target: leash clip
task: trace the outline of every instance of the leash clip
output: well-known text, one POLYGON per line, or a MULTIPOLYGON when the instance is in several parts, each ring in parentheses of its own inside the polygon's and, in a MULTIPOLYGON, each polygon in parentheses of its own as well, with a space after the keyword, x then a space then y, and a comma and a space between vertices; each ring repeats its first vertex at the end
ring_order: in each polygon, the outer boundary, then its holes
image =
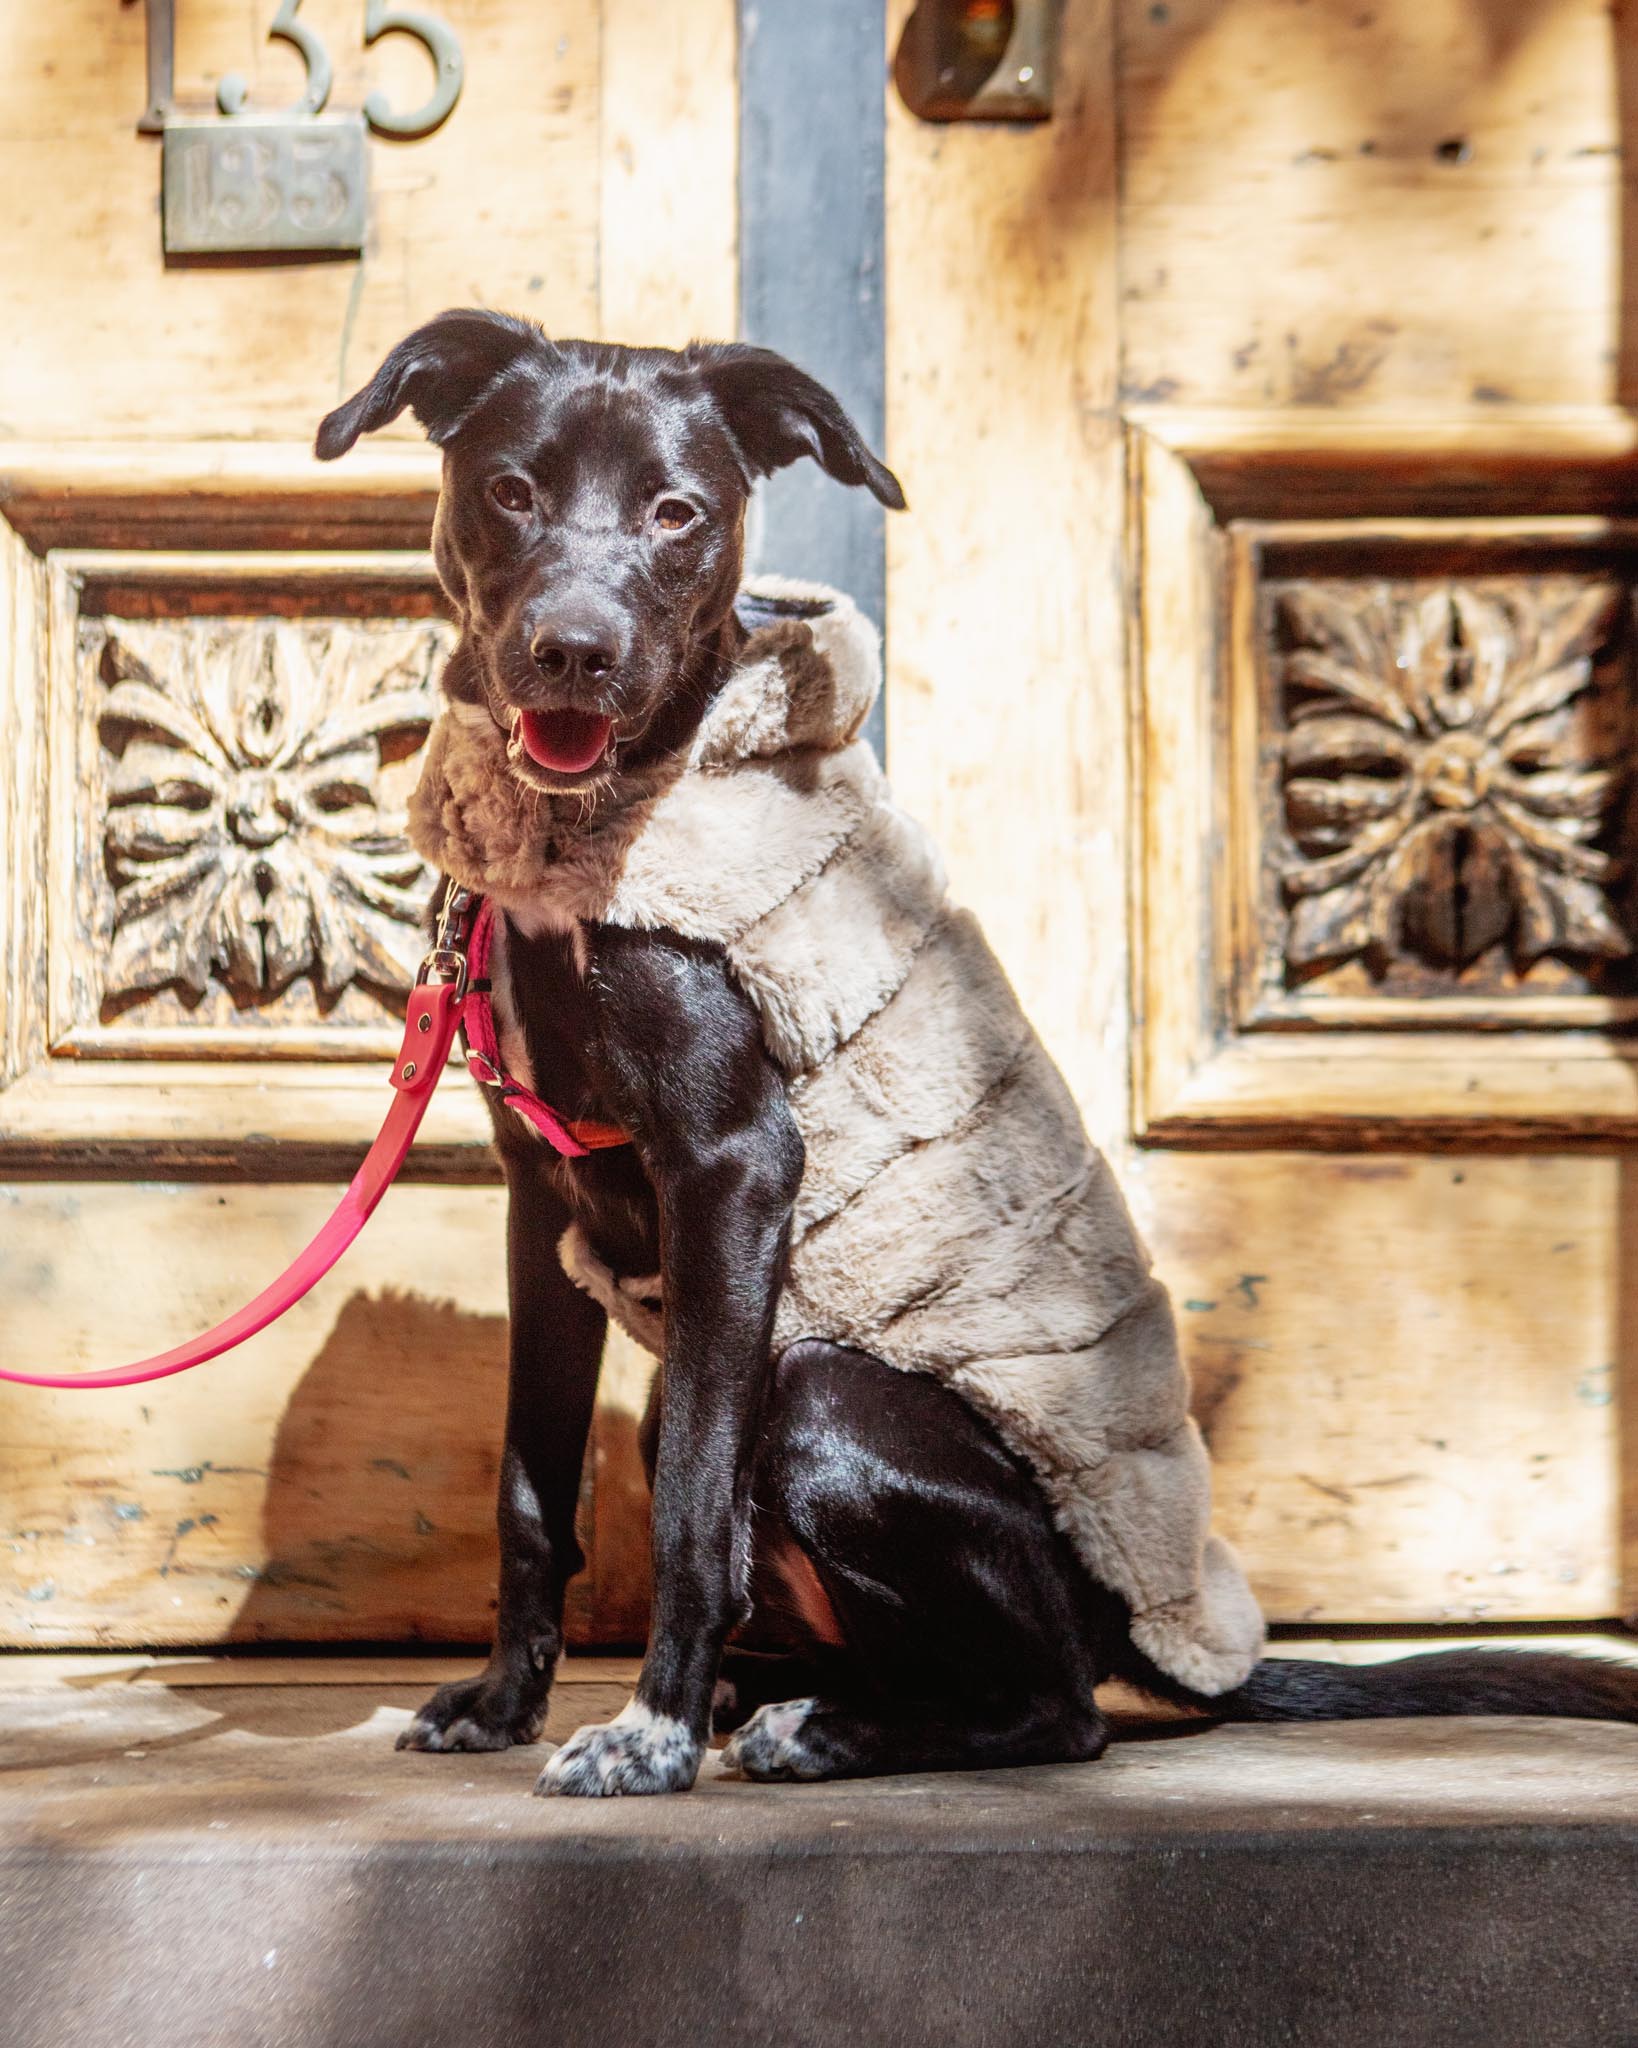
POLYGON ((415 986, 454 984, 456 991, 456 1002, 465 996, 468 976, 468 965, 466 953, 456 946, 434 945, 423 958, 416 973, 415 986))
POLYGON ((451 983, 455 986, 457 1003, 465 996, 468 978, 467 948, 474 909, 479 900, 473 892, 458 884, 453 884, 447 892, 439 915, 434 943, 422 960, 416 974, 416 987, 435 980, 440 985, 451 983))

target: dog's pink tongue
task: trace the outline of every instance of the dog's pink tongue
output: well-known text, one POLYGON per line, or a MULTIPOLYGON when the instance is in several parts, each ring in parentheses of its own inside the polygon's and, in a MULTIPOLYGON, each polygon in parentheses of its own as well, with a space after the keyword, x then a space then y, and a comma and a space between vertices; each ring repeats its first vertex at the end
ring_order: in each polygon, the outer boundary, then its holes
POLYGON ((545 712, 523 711, 520 721, 523 745, 530 757, 543 767, 561 773, 582 773, 596 764, 608 746, 612 728, 611 719, 587 712, 564 709, 545 712))

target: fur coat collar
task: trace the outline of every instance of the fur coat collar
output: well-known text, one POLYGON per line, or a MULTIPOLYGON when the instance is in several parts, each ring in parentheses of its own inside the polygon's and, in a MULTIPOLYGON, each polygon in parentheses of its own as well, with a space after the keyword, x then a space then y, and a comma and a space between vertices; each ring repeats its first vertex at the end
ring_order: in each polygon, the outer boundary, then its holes
MULTIPOLYGON (((807 1155, 774 1342, 823 1337, 943 1379, 1029 1463, 1087 1570, 1129 1604, 1134 1643, 1166 1673, 1206 1695, 1239 1685, 1261 1651, 1262 1621, 1233 1554, 1210 1530, 1209 1468, 1188 1404, 1171 1309, 1113 1178, 972 917, 949 903, 936 850, 898 809, 860 729, 881 680, 876 633, 848 599, 821 586, 753 581, 741 602, 749 640, 688 751, 618 809, 536 796, 505 770, 504 740, 489 718, 448 711, 433 730, 410 832, 426 859, 531 922, 665 928, 720 945, 760 1020, 769 1053, 782 1070, 807 1155)), ((570 1275, 657 1355, 664 1316, 656 1280, 611 1272, 577 1229, 561 1248, 570 1275)))

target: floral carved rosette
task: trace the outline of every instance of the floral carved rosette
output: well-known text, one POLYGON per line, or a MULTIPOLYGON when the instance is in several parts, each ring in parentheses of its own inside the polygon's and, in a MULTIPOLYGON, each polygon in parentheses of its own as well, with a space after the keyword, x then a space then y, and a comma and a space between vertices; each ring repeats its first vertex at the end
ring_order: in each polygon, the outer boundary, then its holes
POLYGON ((1357 957, 1379 975, 1403 960, 1455 977, 1498 948, 1520 976, 1548 955, 1589 964, 1626 959, 1634 950, 1618 896, 1633 717, 1626 651, 1626 593, 1617 582, 1553 575, 1470 582, 1316 582, 1273 586, 1274 670, 1285 727, 1279 753, 1280 796, 1290 848, 1278 866, 1287 919, 1283 957, 1293 980, 1357 957))
POLYGON ((219 983, 242 1009, 262 1006, 307 976, 322 1007, 354 983, 382 995, 403 990, 424 947, 419 927, 432 877, 405 838, 405 816, 383 791, 383 766, 418 749, 436 712, 435 680, 449 642, 449 629, 435 622, 396 623, 275 619, 108 620, 90 652, 102 689, 97 723, 109 761, 102 851, 112 890, 112 932, 102 985, 107 1005, 171 986, 196 1000, 219 983))

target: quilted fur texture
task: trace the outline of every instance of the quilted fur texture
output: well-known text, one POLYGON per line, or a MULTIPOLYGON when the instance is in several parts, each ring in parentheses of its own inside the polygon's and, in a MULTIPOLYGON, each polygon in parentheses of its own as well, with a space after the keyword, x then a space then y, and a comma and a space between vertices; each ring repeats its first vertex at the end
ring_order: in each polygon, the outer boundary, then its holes
MULTIPOLYGON (((808 1151, 775 1345, 818 1336, 946 1380, 1028 1461, 1088 1571, 1129 1604, 1133 1641, 1163 1672, 1209 1696, 1239 1686, 1261 1652, 1262 1620, 1231 1551, 1211 1533, 1209 1466, 1188 1402, 1171 1309, 1112 1175, 971 915, 950 905, 936 849, 897 808, 860 728, 881 680, 876 634, 847 598, 818 587, 761 580, 746 587, 760 622, 687 753, 617 804, 538 796, 506 771, 503 737, 488 718, 447 713, 435 729, 410 817, 413 841, 431 863, 521 916, 673 931, 720 944, 758 1016, 808 1151)), ((576 1230, 562 1247, 570 1275, 656 1355, 663 1327, 652 1280, 611 1273, 576 1230)))

